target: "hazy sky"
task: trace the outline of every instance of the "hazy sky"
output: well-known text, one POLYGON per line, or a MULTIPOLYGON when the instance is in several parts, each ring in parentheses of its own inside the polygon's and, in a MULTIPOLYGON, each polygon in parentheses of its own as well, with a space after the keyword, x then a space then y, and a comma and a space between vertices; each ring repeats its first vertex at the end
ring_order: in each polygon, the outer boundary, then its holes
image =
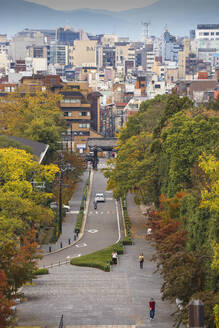
POLYGON ((57 10, 71 10, 83 8, 102 9, 106 9, 116 11, 125 10, 133 8, 146 7, 146 6, 155 2, 160 1, 158 0, 134 0, 136 1, 130 0, 27 0, 25 1, 33 2, 39 4, 44 5, 57 10))

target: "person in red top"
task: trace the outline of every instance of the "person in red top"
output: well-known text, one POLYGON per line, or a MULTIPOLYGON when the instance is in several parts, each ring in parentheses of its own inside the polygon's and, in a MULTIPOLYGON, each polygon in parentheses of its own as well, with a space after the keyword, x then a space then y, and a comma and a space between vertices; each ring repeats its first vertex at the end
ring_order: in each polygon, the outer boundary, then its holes
POLYGON ((153 298, 151 298, 149 302, 150 314, 150 320, 154 320, 155 312, 155 302, 153 298))

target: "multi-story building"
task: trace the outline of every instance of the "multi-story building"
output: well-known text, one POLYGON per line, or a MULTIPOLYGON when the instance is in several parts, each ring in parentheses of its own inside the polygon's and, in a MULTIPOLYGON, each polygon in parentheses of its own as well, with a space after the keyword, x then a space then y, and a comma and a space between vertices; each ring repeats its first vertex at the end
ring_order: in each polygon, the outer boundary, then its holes
POLYGON ((12 38, 8 51, 9 56, 12 61, 19 60, 24 60, 26 56, 26 48, 34 45, 37 46, 41 46, 45 44, 45 42, 44 35, 40 32, 34 32, 36 33, 32 33, 29 35, 24 36, 19 33, 12 38))
POLYGON ((88 152, 87 145, 87 138, 92 137, 100 137, 99 133, 100 131, 100 103, 99 98, 101 94, 99 93, 93 93, 86 82, 72 82, 65 84, 60 93, 63 97, 60 106, 67 123, 68 127, 67 134, 67 139, 64 139, 67 147, 70 145, 73 151, 78 151, 81 153, 88 152))
POLYGON ((178 62, 178 53, 181 49, 180 45, 176 42, 176 38, 169 33, 168 30, 165 30, 165 31, 163 34, 161 47, 162 61, 173 61, 178 62))
POLYGON ((178 63, 179 75, 179 79, 185 79, 186 73, 186 59, 189 55, 191 53, 191 49, 190 40, 186 38, 184 40, 184 46, 183 50, 179 51, 178 56, 178 63))
POLYGON ((65 28, 61 27, 56 29, 56 39, 59 44, 69 45, 73 45, 74 41, 80 39, 80 32, 76 32, 70 27, 66 26, 65 28))
POLYGON ((197 28, 195 31, 195 37, 196 39, 209 40, 219 40, 219 24, 199 24, 198 23, 197 28))
POLYGON ((96 66, 97 64, 97 51, 96 49, 97 45, 97 41, 85 40, 75 40, 74 42, 74 46, 69 47, 69 62, 71 65, 78 66, 96 66))
POLYGON ((62 65, 64 66, 68 64, 68 46, 59 44, 56 42, 51 42, 50 47, 50 58, 49 63, 52 64, 57 64, 62 65))
POLYGON ((103 67, 111 67, 115 69, 116 63, 116 48, 114 47, 107 46, 103 47, 103 67))

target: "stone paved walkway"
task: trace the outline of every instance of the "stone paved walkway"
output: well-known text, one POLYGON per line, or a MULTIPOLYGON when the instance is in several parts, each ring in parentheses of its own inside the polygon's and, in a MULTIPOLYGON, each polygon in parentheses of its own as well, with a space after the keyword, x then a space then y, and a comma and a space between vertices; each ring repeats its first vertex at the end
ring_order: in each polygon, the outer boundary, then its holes
POLYGON ((173 320, 170 315, 176 308, 161 300, 160 288, 162 280, 158 273, 153 273, 156 268, 156 264, 150 261, 152 255, 154 251, 150 244, 144 239, 145 233, 145 218, 139 207, 135 205, 131 196, 128 196, 128 209, 134 228, 134 245, 125 247, 125 254, 120 256, 118 265, 112 267, 112 271, 108 273, 98 270, 90 268, 76 267, 68 265, 52 268, 49 275, 40 277, 34 281, 34 286, 26 286, 24 290, 25 295, 28 301, 18 306, 18 325, 39 325, 43 327, 57 327, 62 313, 64 316, 64 325, 67 326, 114 326, 133 326, 141 328, 147 328, 151 327, 162 328, 172 328, 173 320), (154 297, 156 304, 156 316, 154 321, 149 321, 148 316, 148 302, 150 297, 154 297), (143 251, 145 258, 144 267, 142 271, 139 267, 138 254, 143 251))

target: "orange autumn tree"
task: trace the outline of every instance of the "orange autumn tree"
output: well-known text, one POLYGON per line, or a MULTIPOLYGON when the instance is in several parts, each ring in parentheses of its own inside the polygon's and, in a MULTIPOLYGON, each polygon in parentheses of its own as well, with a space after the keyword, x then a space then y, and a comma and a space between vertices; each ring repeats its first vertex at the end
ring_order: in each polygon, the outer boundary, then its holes
MULTIPOLYGON (((202 291, 204 287, 206 271, 203 265, 203 254, 199 251, 187 251, 186 244, 189 238, 188 233, 184 228, 184 224, 183 220, 180 216, 180 210, 183 199, 187 194, 180 192, 170 199, 163 195, 162 194, 160 201, 160 210, 153 213, 151 213, 152 219, 148 224, 148 228, 152 228, 152 233, 149 237, 154 241, 157 252, 153 259, 157 261, 157 265, 163 277, 164 282, 161 288, 163 295, 163 299, 167 299, 173 303, 175 303, 176 298, 181 299, 183 307, 189 302, 191 296, 198 291, 202 291)), ((188 316, 186 307, 182 311, 179 311, 176 317, 176 324, 179 322, 186 322, 188 316)))
POLYGON ((5 328, 3 327, 8 327, 11 322, 10 318, 11 316, 12 311, 11 310, 11 306, 13 305, 13 301, 8 299, 5 295, 7 294, 8 286, 6 278, 6 276, 3 270, 0 270, 0 327, 5 328))

